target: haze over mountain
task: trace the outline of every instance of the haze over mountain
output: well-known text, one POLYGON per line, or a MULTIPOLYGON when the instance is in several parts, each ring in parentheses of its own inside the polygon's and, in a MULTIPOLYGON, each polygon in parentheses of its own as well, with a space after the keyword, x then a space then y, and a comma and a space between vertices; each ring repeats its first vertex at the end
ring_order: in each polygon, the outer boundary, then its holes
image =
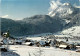
POLYGON ((22 20, 17 20, 17 21, 9 19, 4 18, 0 18, 1 20, 1 28, 2 32, 4 32, 8 30, 9 29, 11 34, 14 35, 18 35, 16 36, 21 35, 19 36, 24 35, 39 34, 42 33, 50 33, 48 32, 54 33, 60 31, 62 31, 64 29, 69 28, 73 26, 77 26, 75 25, 80 26, 80 9, 79 11, 80 8, 77 8, 69 3, 61 3, 58 1, 52 1, 51 4, 50 11, 48 15, 36 15, 31 17, 25 18, 22 20))

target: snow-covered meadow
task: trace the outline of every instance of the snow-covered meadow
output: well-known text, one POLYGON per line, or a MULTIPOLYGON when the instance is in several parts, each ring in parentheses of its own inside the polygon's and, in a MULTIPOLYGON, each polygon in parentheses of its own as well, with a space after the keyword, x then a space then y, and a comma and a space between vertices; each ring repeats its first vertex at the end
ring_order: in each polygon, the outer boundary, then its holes
POLYGON ((80 56, 80 53, 70 50, 66 50, 53 47, 36 47, 32 46, 20 45, 10 45, 10 49, 14 51, 12 52, 15 52, 21 56, 80 56))

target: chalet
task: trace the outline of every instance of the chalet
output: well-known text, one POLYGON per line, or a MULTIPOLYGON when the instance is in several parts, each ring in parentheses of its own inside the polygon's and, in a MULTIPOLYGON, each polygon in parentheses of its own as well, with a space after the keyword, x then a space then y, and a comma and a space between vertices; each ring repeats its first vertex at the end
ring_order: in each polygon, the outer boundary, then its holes
POLYGON ((7 52, 9 48, 8 47, 7 45, 5 46, 0 43, 0 48, 1 52, 7 52))
POLYGON ((69 44, 70 50, 76 50, 76 45, 72 44, 69 44))
POLYGON ((14 44, 20 44, 21 45, 22 44, 22 40, 16 40, 15 39, 14 44))
POLYGON ((58 48, 60 44, 59 40, 58 42, 57 40, 56 43, 55 42, 54 47, 58 48))
POLYGON ((77 50, 76 51, 76 52, 80 52, 80 49, 79 49, 77 50))

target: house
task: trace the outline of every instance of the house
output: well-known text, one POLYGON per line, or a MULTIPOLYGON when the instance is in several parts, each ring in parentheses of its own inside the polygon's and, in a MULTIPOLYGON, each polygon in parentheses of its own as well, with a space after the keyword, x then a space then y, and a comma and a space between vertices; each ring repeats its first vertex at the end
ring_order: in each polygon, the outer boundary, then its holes
POLYGON ((5 45, 0 44, 0 51, 3 52, 7 52, 8 51, 8 47, 9 46, 5 45))
POLYGON ((56 43, 55 42, 54 47, 58 48, 60 44, 59 40, 58 42, 57 40, 56 43))
POLYGON ((76 52, 80 52, 80 49, 77 49, 76 52))
POLYGON ((76 45, 72 44, 69 44, 70 50, 76 50, 76 45))
POLYGON ((21 45, 23 41, 20 39, 15 39, 14 42, 14 44, 18 44, 21 45))

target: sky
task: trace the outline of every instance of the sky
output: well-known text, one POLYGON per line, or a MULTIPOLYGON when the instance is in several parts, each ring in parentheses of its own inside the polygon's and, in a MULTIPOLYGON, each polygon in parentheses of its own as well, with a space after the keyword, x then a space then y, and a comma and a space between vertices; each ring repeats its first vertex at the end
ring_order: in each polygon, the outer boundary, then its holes
MULTIPOLYGON (((48 14, 49 10, 48 12, 50 5, 51 4, 49 4, 51 0, 1 0, 0 11, 1 14, 0 15, 1 16, 6 18, 10 18, 14 20, 17 20, 22 19, 26 17, 30 17, 36 15, 41 15, 39 14, 43 15, 48 14)), ((72 3, 72 4, 76 4, 79 5, 79 0, 61 0, 62 3, 67 2, 65 1, 72 3)))
POLYGON ((49 4, 49 0, 2 0, 1 3, 1 12, 2 16, 9 17, 13 19, 24 19, 22 18, 33 16, 39 14, 43 14, 43 15, 48 13, 48 9, 50 5, 49 4))

